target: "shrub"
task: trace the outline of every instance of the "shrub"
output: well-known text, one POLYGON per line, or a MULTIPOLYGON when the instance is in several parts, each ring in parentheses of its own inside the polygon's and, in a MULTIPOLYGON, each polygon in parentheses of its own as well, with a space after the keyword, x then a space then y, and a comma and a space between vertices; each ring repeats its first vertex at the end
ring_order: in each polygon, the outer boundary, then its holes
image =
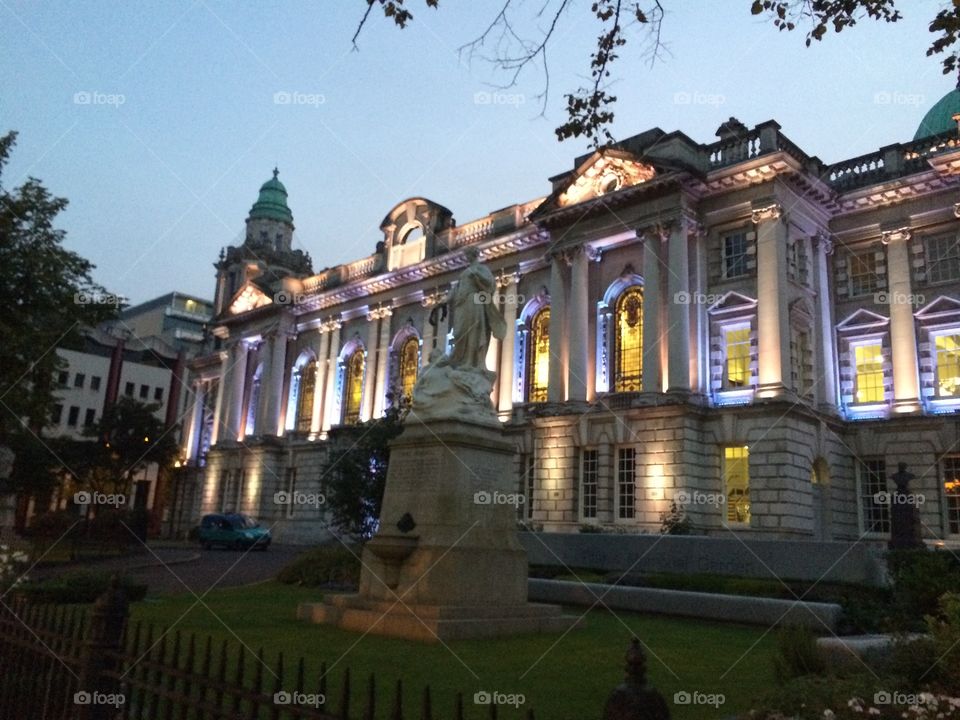
POLYGON ((299 556, 279 571, 276 579, 282 583, 309 587, 355 588, 359 585, 361 545, 350 548, 339 545, 319 547, 299 556))
MULTIPOLYGON (((51 579, 33 582, 25 582, 14 591, 32 603, 45 604, 81 604, 93 602, 110 587, 111 574, 85 571, 76 571, 51 579)), ((123 576, 120 580, 120 586, 125 590, 129 601, 140 601, 146 596, 147 585, 123 576)))
POLYGON ((887 553, 887 563, 892 582, 893 601, 891 618, 894 628, 901 630, 924 630, 921 618, 930 615, 936 615, 941 611, 940 598, 946 593, 960 593, 960 561, 951 552, 920 550, 903 550, 887 553))
POLYGON ((816 638, 809 629, 798 626, 787 626, 778 631, 777 638, 777 653, 774 659, 774 671, 776 679, 782 685, 795 678, 810 675, 822 675, 825 669, 824 661, 816 645, 816 638))
POLYGON ((670 510, 660 514, 661 526, 660 533, 670 535, 689 535, 693 534, 693 526, 689 518, 684 511, 680 509, 675 501, 671 501, 670 510))

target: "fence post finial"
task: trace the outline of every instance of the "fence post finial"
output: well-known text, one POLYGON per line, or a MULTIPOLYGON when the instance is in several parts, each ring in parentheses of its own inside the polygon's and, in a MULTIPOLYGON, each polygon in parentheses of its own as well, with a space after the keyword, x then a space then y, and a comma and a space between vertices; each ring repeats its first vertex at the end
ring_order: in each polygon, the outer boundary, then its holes
POLYGON ((626 661, 624 682, 613 690, 608 697, 603 714, 603 720, 669 720, 670 716, 669 709, 663 697, 657 690, 647 687, 646 676, 646 657, 638 638, 633 637, 626 653, 626 661))

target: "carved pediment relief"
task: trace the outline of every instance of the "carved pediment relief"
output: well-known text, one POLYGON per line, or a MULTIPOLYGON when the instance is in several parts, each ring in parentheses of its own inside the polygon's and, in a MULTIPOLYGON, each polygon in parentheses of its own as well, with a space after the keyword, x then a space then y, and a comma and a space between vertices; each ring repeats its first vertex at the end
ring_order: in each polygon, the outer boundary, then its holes
POLYGON ((273 299, 252 283, 248 282, 236 294, 228 307, 227 314, 232 315, 238 315, 273 303, 273 299))
POLYGON ((568 206, 646 182, 656 175, 655 167, 639 161, 635 156, 625 152, 614 150, 604 150, 596 152, 576 170, 574 181, 558 196, 557 205, 561 207, 568 206))

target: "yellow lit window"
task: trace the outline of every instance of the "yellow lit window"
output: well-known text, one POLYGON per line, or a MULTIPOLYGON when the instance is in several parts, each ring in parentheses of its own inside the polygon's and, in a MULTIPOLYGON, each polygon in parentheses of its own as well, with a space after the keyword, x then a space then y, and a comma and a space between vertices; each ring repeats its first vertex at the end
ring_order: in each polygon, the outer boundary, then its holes
POLYGON ((399 356, 399 367, 400 389, 403 401, 409 402, 412 397, 413 389, 417 379, 419 364, 419 340, 412 336, 402 344, 399 356))
POLYGON ((960 333, 947 335, 940 335, 935 337, 935 347, 937 375, 937 396, 942 397, 960 397, 960 333))
POLYGON ((641 287, 632 287, 622 293, 616 304, 617 331, 616 340, 616 369, 614 387, 615 392, 633 392, 640 391, 642 387, 642 307, 643 299, 641 287))
POLYGON ((724 377, 724 387, 746 387, 750 381, 750 327, 745 327, 727 330, 725 334, 725 343, 726 365, 724 377))
POLYGON ((343 423, 352 424, 359 422, 363 386, 364 366, 364 357, 363 350, 358 348, 348 359, 346 365, 344 414, 343 423))
POLYGON ((309 432, 311 428, 312 410, 314 402, 317 367, 316 362, 307 362, 298 371, 300 375, 297 401, 296 430, 300 432, 309 432))
POLYGON ((884 402, 882 347, 880 343, 858 345, 854 347, 855 375, 855 402, 862 403, 884 402))
POLYGON ((749 472, 749 449, 745 446, 730 446, 724 448, 723 463, 723 474, 725 481, 725 490, 727 505, 727 522, 750 523, 749 472))
POLYGON ((549 331, 550 309, 544 306, 534 317, 531 323, 529 360, 528 369, 528 402, 546 402, 547 394, 549 375, 549 331))

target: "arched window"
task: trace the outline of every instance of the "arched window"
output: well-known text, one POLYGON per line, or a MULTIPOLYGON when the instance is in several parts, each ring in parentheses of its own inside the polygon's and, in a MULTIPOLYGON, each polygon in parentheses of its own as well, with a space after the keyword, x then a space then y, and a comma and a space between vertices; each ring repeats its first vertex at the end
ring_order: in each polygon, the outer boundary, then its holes
POLYGON ((616 322, 616 334, 614 388, 614 392, 639 392, 642 388, 642 348, 643 344, 642 317, 643 296, 641 287, 635 285, 625 290, 617 300, 615 312, 616 322))
POLYGON ((550 311, 549 306, 545 306, 536 313, 530 322, 528 360, 526 371, 526 402, 546 402, 548 393, 550 344, 549 335, 550 311))
POLYGON ((295 428, 297 432, 304 433, 311 431, 312 413, 315 395, 317 368, 317 363, 311 360, 301 366, 298 370, 298 393, 296 409, 296 421, 295 428))
POLYGON ((417 379, 419 368, 419 340, 415 335, 411 335, 401 344, 398 360, 398 389, 401 396, 400 401, 402 405, 411 402, 413 389, 417 379))
POLYGON ((359 422, 363 389, 365 357, 363 348, 359 347, 346 359, 344 379, 343 420, 344 424, 354 424, 359 422))

